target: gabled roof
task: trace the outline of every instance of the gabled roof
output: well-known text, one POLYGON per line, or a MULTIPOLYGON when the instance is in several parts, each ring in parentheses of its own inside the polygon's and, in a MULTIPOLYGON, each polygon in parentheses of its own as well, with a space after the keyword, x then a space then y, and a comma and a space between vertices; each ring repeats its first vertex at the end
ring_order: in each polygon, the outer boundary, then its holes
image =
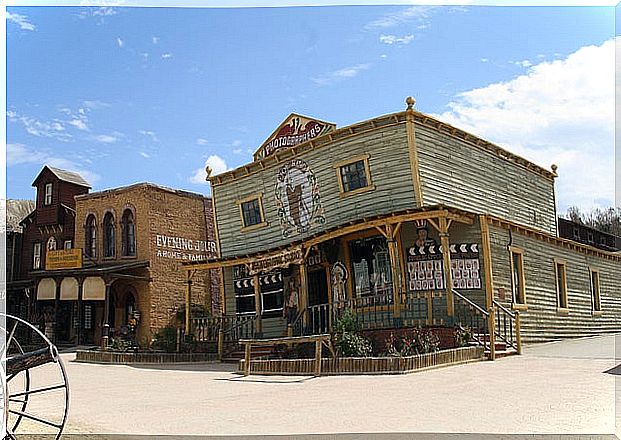
POLYGON ((22 228, 20 224, 28 215, 34 211, 35 207, 35 202, 31 200, 22 200, 8 199, 6 202, 6 230, 9 232, 21 232, 22 228))
POLYGON ((56 176, 59 180, 87 188, 91 188, 90 184, 77 173, 52 167, 46 164, 37 177, 33 182, 32 186, 36 186, 37 182, 42 175, 46 169, 56 176))

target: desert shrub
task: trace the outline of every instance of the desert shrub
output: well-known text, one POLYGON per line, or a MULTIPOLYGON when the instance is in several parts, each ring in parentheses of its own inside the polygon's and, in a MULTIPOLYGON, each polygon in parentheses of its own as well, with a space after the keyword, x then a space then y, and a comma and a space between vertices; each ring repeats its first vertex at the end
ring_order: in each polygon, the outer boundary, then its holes
POLYGON ((429 329, 421 328, 414 328, 400 335, 395 336, 392 332, 385 342, 384 354, 388 356, 395 356, 399 357, 406 356, 410 356, 438 351, 440 342, 438 336, 429 329))
POLYGON ((370 341, 359 334, 359 325, 355 313, 350 309, 346 309, 342 315, 335 322, 332 337, 332 342, 338 356, 347 357, 366 357, 371 355, 372 351, 372 345, 370 341))
POLYGON ((154 336, 151 347, 157 350, 162 350, 168 352, 172 352, 176 351, 177 333, 177 328, 172 326, 167 326, 157 331, 154 336))
POLYGON ((464 328, 456 327, 454 332, 455 344, 456 347, 463 347, 468 346, 472 338, 472 330, 464 328))

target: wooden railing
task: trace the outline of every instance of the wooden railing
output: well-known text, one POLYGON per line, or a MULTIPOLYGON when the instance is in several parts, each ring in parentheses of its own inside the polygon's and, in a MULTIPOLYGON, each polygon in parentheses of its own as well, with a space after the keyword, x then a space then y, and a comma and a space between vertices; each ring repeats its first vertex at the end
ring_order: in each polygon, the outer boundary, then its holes
POLYGON ((453 289, 454 299, 454 319, 455 325, 462 329, 471 333, 472 340, 489 352, 490 359, 495 359, 495 346, 493 326, 494 322, 494 308, 487 311, 457 291, 453 289))
POLYGON ((495 319, 495 333, 497 337, 508 345, 515 349, 518 354, 522 353, 520 327, 520 318, 519 311, 512 312, 495 300, 493 300, 493 304, 497 311, 495 319))

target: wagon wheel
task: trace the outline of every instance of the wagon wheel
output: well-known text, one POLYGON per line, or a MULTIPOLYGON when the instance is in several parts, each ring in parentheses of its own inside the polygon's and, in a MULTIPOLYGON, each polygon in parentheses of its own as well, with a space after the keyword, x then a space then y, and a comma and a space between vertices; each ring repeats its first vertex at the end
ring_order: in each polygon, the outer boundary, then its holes
POLYGON ((21 433, 53 434, 58 440, 66 423, 69 406, 69 388, 65 368, 56 348, 42 332, 24 320, 10 315, 0 314, 0 337, 1 357, 3 366, 2 373, 3 422, 6 429, 5 439, 17 439, 21 433))

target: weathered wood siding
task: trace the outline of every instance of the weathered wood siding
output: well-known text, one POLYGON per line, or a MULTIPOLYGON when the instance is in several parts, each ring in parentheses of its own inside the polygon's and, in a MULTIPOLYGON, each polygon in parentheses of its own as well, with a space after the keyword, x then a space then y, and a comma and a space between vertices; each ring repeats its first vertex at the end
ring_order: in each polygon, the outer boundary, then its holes
POLYGON ((443 204, 477 213, 488 213, 553 234, 557 233, 553 181, 546 178, 446 133, 441 133, 431 128, 417 124, 415 130, 423 197, 425 205, 443 204))
POLYGON ((361 133, 304 154, 298 157, 307 162, 317 179, 326 221, 323 226, 315 225, 307 233, 294 235, 287 239, 283 238, 277 210, 274 192, 277 174, 281 166, 273 166, 257 173, 215 186, 214 191, 221 252, 222 257, 251 253, 284 245, 332 227, 368 216, 383 214, 416 206, 409 161, 405 123, 400 123, 361 133), (362 154, 369 154, 369 164, 372 183, 376 186, 376 190, 341 198, 334 163, 362 154), (256 193, 262 193, 265 218, 269 226, 246 232, 240 232, 242 225, 237 200, 256 193))
POLYGON ((510 258, 507 246, 510 244, 523 250, 527 310, 521 311, 522 337, 524 342, 536 342, 562 338, 584 336, 607 332, 621 331, 621 263, 594 255, 589 255, 565 248, 553 242, 548 242, 499 227, 490 225, 490 236, 495 300, 499 300, 498 290, 502 288, 506 290, 506 298, 499 301, 507 307, 511 308, 511 283, 510 258), (557 300, 554 258, 565 260, 566 264, 568 302, 569 314, 557 313, 557 300), (600 272, 600 291, 602 315, 593 317, 589 267, 597 268, 600 272))

